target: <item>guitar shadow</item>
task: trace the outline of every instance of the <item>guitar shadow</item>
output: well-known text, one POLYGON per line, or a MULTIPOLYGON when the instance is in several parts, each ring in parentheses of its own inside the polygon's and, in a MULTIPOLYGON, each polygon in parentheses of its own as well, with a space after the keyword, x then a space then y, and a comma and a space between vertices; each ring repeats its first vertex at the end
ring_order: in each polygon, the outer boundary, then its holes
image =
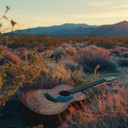
POLYGON ((36 113, 34 112, 22 103, 20 103, 20 105, 19 109, 22 114, 24 119, 29 123, 29 126, 34 126, 43 124, 42 125, 46 128, 57 128, 63 124, 67 119, 67 117, 65 117, 71 113, 70 110, 71 107, 74 107, 74 110, 78 111, 78 109, 82 111, 83 111, 83 105, 85 102, 85 100, 80 102, 75 102, 69 105, 69 107, 63 112, 59 114, 55 115, 48 116, 39 114, 40 113, 36 113))

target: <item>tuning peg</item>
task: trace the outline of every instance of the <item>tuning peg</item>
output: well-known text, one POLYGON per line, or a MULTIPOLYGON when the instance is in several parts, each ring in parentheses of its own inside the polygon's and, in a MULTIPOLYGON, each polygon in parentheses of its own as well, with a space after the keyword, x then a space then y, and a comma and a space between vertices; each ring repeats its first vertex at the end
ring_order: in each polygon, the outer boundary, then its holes
POLYGON ((112 76, 104 78, 106 81, 107 82, 109 82, 117 80, 118 79, 114 76, 112 76))
POLYGON ((112 81, 108 81, 105 83, 109 86, 112 86, 116 84, 117 84, 118 80, 117 82, 117 79, 112 81))

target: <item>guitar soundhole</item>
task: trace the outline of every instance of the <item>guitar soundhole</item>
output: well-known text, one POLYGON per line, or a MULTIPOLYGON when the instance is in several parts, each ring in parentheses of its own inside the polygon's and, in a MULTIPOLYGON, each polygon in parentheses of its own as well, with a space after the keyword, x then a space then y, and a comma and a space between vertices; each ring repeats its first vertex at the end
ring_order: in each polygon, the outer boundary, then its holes
POLYGON ((61 91, 59 94, 62 96, 69 96, 71 93, 68 91, 61 91))

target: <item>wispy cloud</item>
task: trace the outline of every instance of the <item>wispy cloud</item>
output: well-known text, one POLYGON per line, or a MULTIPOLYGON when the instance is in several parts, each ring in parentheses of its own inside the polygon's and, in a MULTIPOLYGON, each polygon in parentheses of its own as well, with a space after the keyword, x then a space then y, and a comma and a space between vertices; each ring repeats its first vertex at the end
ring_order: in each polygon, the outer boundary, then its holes
POLYGON ((67 14, 67 18, 68 17, 74 21, 80 19, 82 20, 80 21, 84 21, 89 23, 98 24, 111 23, 118 22, 122 20, 128 20, 128 0, 105 0, 107 1, 103 0, 87 0, 86 7, 87 5, 87 9, 82 13, 73 13, 67 14))
POLYGON ((128 9, 128 3, 124 5, 122 5, 110 7, 112 9, 128 9))
POLYGON ((43 18, 39 16, 35 16, 34 18, 35 20, 39 20, 43 18))
POLYGON ((128 10, 128 0, 89 0, 91 1, 88 0, 87 3, 87 7, 90 8, 90 12, 91 10, 95 10, 98 14, 101 10, 102 12, 109 11, 119 11, 120 8, 121 12, 123 9, 125 14, 125 10, 128 10))
POLYGON ((101 7, 111 5, 110 1, 109 3, 108 1, 110 0, 106 1, 100 0, 89 0, 91 1, 88 0, 87 3, 88 6, 93 7, 101 7))
POLYGON ((125 11, 123 10, 116 10, 112 9, 114 10, 104 11, 99 11, 97 12, 93 11, 80 14, 78 13, 77 15, 76 13, 72 14, 68 14, 67 17, 68 17, 74 21, 80 19, 82 19, 80 20, 90 24, 95 24, 100 25, 109 23, 113 23, 121 21, 126 20, 128 19, 128 14, 127 16, 128 12, 128 9, 125 9, 125 11))
POLYGON ((105 18, 110 18, 123 17, 128 17, 127 13, 128 15, 128 11, 127 9, 126 13, 122 13, 122 11, 119 11, 115 13, 105 12, 101 12, 97 14, 96 12, 87 13, 83 14, 70 14, 66 16, 72 18, 76 18, 85 19, 86 18, 91 19, 98 18, 96 19, 105 18))

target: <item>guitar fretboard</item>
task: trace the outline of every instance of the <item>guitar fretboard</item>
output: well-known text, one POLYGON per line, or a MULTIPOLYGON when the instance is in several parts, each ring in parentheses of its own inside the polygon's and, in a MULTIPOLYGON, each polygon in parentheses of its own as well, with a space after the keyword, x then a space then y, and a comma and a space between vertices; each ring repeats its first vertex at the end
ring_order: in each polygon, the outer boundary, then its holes
POLYGON ((81 86, 77 87, 74 88, 69 90, 70 93, 73 94, 84 90, 88 88, 90 88, 99 84, 106 82, 106 80, 105 79, 102 79, 98 80, 92 83, 81 86))

